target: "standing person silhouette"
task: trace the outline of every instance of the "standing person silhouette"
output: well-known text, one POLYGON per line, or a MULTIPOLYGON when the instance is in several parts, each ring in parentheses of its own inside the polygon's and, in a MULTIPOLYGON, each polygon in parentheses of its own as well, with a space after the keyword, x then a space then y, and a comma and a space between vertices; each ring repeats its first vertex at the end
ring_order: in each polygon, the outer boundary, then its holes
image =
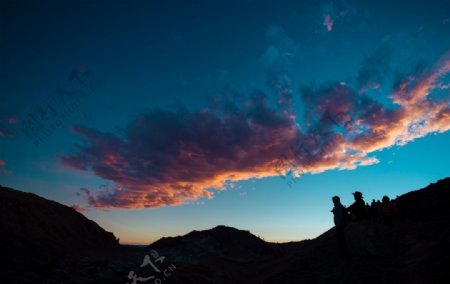
POLYGON ((381 215, 382 215, 384 224, 386 225, 388 229, 389 235, 392 235, 393 224, 394 222, 394 217, 396 209, 395 204, 393 201, 391 201, 389 197, 385 195, 384 197, 383 195, 382 202, 380 207, 381 215))
POLYGON ((353 204, 348 207, 348 211, 350 214, 352 220, 358 224, 359 233, 362 246, 366 253, 370 255, 375 255, 375 248, 372 242, 370 234, 371 234, 371 225, 368 216, 368 212, 362 193, 358 191, 353 193, 355 201, 353 204))
POLYGON ((344 230, 346 223, 347 219, 346 217, 348 213, 347 212, 346 208, 341 204, 340 199, 338 196, 333 196, 332 199, 334 206, 334 208, 330 211, 333 213, 334 217, 335 218, 333 218, 336 230, 336 236, 339 243, 340 248, 342 256, 343 255, 347 255, 348 253, 348 248, 344 232, 344 230))
POLYGON ((355 201, 353 204, 348 207, 348 210, 351 216, 352 221, 359 222, 366 220, 368 216, 365 203, 361 192, 357 191, 353 193, 353 194, 355 201))

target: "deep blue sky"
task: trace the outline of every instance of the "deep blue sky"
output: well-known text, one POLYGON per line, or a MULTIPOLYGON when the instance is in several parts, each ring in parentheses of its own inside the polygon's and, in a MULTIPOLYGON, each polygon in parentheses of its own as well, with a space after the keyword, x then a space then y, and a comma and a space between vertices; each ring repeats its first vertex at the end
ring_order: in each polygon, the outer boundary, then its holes
POLYGON ((270 241, 288 241, 314 237, 332 226, 331 195, 340 195, 344 204, 350 205, 353 191, 361 190, 368 201, 386 194, 392 197, 448 176, 450 112, 449 99, 450 3, 443 1, 248 1, 94 1, 1 1, 0 13, 0 184, 37 194, 77 208, 128 243, 147 243, 160 237, 179 234, 223 224, 246 229, 270 241), (31 132, 30 115, 34 116, 34 137, 26 137, 31 132), (296 168, 303 176, 294 179, 289 171, 296 168), (326 112, 332 115, 334 123, 326 122, 326 112), (290 152, 297 148, 298 159, 290 152), (288 173, 284 180, 279 171, 288 173), (282 154, 289 160, 280 161, 282 154), (87 85, 81 85, 76 76, 87 85))

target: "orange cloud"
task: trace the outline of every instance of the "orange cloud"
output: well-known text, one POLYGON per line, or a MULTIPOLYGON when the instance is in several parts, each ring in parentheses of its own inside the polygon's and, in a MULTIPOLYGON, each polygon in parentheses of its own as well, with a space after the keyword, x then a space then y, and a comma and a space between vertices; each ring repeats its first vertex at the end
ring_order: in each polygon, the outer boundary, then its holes
POLYGON ((430 133, 447 131, 450 127, 450 107, 448 102, 430 98, 430 94, 442 85, 441 79, 450 71, 450 57, 444 56, 433 69, 423 73, 407 76, 389 95, 396 107, 388 108, 360 92, 360 87, 353 88, 342 83, 308 87, 301 90, 306 111, 303 124, 298 123, 299 117, 289 110, 289 103, 276 107, 271 107, 266 96, 258 91, 238 106, 233 99, 214 102, 214 111, 206 109, 197 112, 154 110, 140 114, 127 124, 124 137, 85 127, 74 127, 75 132, 84 137, 87 144, 78 147, 79 151, 75 154, 62 156, 61 161, 70 168, 85 171, 91 171, 101 178, 114 182, 114 186, 97 190, 86 188, 81 189, 90 205, 99 208, 143 208, 182 204, 203 197, 212 199, 216 190, 225 190, 232 182, 254 178, 263 178, 292 172, 296 177, 308 173, 318 173, 332 169, 348 170, 379 163, 378 159, 369 154, 394 145, 402 145, 430 133))

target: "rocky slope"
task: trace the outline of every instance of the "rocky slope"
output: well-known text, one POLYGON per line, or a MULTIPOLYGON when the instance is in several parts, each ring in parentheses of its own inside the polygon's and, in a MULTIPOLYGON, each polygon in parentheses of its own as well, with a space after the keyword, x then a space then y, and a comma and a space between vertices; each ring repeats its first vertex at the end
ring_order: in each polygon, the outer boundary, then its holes
POLYGON ((373 222, 370 227, 370 237, 376 249, 374 256, 365 253, 358 225, 350 222, 345 231, 349 246, 350 254, 346 256, 340 255, 334 229, 329 230, 313 240, 276 244, 266 242, 246 231, 224 226, 219 226, 209 230, 192 232, 183 236, 163 238, 147 247, 137 247, 119 246, 114 236, 69 207, 30 194, 0 187, 0 243, 1 247, 0 262, 0 283, 128 283, 132 283, 134 275, 138 284, 149 277, 144 283, 353 283, 449 283, 450 242, 450 177, 422 189, 402 195, 395 200, 397 210, 394 227, 391 231, 382 221, 373 222))
POLYGON ((375 255, 370 255, 365 252, 358 224, 350 222, 345 231, 351 253, 347 256, 342 256, 339 251, 334 229, 331 229, 315 239, 306 241, 281 244, 266 244, 262 241, 252 242, 244 241, 252 238, 248 232, 238 237, 232 228, 221 227, 176 238, 158 241, 150 246, 166 253, 177 266, 177 271, 166 283, 378 283, 450 283, 450 273, 448 266, 450 259, 450 177, 421 189, 401 196, 395 200, 397 209, 394 227, 391 231, 381 220, 371 223, 370 230, 370 238, 375 247, 375 255), (227 248, 223 251, 217 248, 217 244, 223 237, 236 239, 227 242, 227 248), (255 250, 264 253, 258 254, 244 252, 255 250), (220 234, 214 233, 221 230, 220 234))
POLYGON ((119 248, 118 241, 113 234, 104 230, 98 225, 70 207, 46 199, 31 193, 27 193, 0 186, 0 264, 2 268, 0 272, 0 283, 10 283, 25 278, 25 282, 33 279, 38 280, 46 277, 62 263, 73 260, 97 254, 101 251, 107 251, 119 248))

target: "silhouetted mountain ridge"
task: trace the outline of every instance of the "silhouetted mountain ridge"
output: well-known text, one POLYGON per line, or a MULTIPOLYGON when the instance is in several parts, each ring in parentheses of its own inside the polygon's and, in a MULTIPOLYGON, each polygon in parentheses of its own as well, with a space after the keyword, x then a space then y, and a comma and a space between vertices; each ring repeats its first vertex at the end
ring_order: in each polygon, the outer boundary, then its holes
POLYGON ((389 231, 382 222, 374 222, 372 236, 377 254, 369 257, 363 252, 358 223, 349 223, 345 230, 350 252, 349 256, 340 255, 334 227, 314 239, 287 243, 268 243, 247 231, 225 226, 218 226, 208 230, 191 232, 183 236, 161 238, 146 248, 118 246, 115 237, 71 208, 37 196, 2 187, 0 189, 0 241, 1 247, 0 264, 4 270, 0 272, 0 283, 126 283, 131 269, 139 273, 148 271, 148 267, 142 267, 143 256, 150 253, 152 248, 165 257, 164 265, 174 264, 176 271, 163 281, 167 283, 345 283, 449 283, 450 241, 450 178, 445 178, 422 189, 403 194, 394 201, 398 209, 393 230, 389 231), (64 254, 60 251, 73 252, 64 254))

